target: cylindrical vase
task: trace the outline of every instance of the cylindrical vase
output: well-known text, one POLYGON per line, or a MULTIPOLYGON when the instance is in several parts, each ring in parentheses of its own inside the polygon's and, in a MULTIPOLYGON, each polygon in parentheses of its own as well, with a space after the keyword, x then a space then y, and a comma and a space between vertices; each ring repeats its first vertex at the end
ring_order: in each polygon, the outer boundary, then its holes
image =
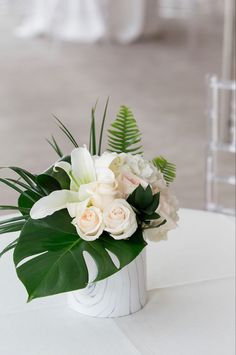
MULTIPOLYGON (((146 302, 147 297, 146 280, 146 254, 144 249, 134 260, 119 271, 111 276, 101 281, 89 283, 86 288, 71 292, 68 293, 68 305, 74 310, 80 313, 95 317, 119 317, 129 315, 142 309, 146 302)), ((90 263, 89 267, 88 267, 90 275, 95 275, 97 271, 95 263, 90 263)))

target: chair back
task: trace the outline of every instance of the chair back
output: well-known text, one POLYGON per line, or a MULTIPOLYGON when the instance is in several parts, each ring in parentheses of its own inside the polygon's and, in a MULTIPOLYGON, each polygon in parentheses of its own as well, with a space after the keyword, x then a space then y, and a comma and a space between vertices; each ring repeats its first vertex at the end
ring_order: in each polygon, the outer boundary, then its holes
POLYGON ((235 168, 236 136, 236 122, 235 105, 236 81, 221 81, 216 76, 212 76, 207 79, 208 93, 208 107, 207 111, 208 131, 208 141, 206 163, 206 209, 212 211, 221 212, 226 214, 235 215, 235 168), (232 200, 229 207, 229 200, 232 200))

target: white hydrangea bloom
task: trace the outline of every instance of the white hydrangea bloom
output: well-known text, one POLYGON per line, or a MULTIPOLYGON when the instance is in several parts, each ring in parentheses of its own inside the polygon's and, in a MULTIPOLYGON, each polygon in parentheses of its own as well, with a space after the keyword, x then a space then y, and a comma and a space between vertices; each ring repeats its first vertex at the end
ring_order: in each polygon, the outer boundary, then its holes
POLYGON ((120 170, 121 173, 126 171, 130 172, 146 182, 148 184, 152 186, 154 193, 162 190, 166 188, 166 183, 163 177, 163 174, 154 166, 152 162, 145 160, 142 156, 123 153, 121 153, 120 156, 121 159, 120 170))

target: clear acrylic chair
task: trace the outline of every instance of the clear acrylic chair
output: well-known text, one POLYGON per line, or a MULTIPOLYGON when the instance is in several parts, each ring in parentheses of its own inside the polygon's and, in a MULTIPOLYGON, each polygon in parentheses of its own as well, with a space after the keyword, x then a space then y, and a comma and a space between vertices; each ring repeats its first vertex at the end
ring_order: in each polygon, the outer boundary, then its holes
POLYGON ((206 165, 206 209, 212 211, 233 215, 235 215, 235 165, 236 139, 235 128, 236 124, 235 109, 235 105, 236 81, 220 81, 216 76, 212 76, 207 79, 208 91, 208 107, 207 111, 208 125, 208 143, 206 165), (228 201, 225 201, 231 197, 231 204, 229 208, 228 201), (224 192, 228 187, 228 195, 224 192), (229 163, 229 159, 231 159, 230 165, 229 163))

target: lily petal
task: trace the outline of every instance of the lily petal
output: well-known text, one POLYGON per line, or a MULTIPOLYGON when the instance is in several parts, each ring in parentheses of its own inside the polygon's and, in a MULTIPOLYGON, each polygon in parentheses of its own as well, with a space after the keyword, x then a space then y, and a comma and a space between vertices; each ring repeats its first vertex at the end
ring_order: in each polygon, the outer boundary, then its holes
POLYGON ((68 212, 72 218, 76 217, 77 215, 81 215, 87 207, 90 201, 89 197, 88 199, 87 199, 83 201, 78 203, 79 202, 73 202, 67 203, 66 208, 67 208, 68 212))
POLYGON ((79 194, 79 200, 82 201, 90 197, 95 193, 97 185, 97 182, 90 182, 92 183, 84 184, 80 185, 79 194))
POLYGON ((72 172, 76 180, 78 180, 79 184, 84 184, 92 182, 96 180, 96 174, 93 160, 90 153, 89 152, 86 147, 80 147, 75 149, 74 149, 71 154, 72 172))
POLYGON ((115 176, 113 172, 108 168, 102 167, 99 168, 98 167, 96 171, 97 175, 97 179, 99 183, 104 183, 108 184, 116 182, 115 181, 115 176))
POLYGON ((65 208, 69 202, 78 202, 79 200, 79 196, 78 192, 75 192, 67 190, 60 190, 58 191, 54 191, 49 195, 42 198, 34 204, 30 212, 30 217, 33 219, 40 219, 53 214, 55 212, 65 208))
POLYGON ((114 160, 118 158, 118 157, 117 153, 113 153, 105 152, 100 157, 96 159, 95 163, 95 167, 98 168, 109 168, 111 164, 112 164, 114 160))
POLYGON ((67 163, 69 162, 60 161, 58 163, 57 161, 54 165, 54 168, 52 169, 56 172, 59 170, 56 168, 59 168, 65 171, 68 175, 69 177, 72 169, 71 164, 67 163))

